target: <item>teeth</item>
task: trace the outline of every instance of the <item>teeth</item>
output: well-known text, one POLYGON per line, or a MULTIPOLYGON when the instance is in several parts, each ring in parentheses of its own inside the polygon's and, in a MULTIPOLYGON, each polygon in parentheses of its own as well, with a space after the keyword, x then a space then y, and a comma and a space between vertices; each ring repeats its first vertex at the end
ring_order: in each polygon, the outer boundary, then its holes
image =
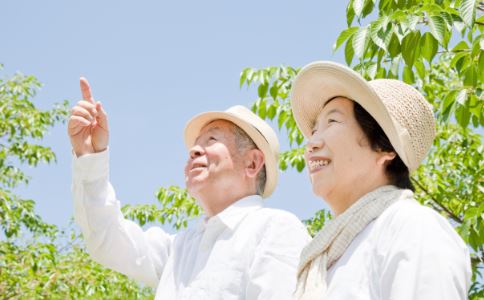
POLYGON ((328 165, 330 161, 328 160, 311 160, 313 161, 309 161, 309 165, 310 169, 314 169, 318 167, 326 166, 328 165))

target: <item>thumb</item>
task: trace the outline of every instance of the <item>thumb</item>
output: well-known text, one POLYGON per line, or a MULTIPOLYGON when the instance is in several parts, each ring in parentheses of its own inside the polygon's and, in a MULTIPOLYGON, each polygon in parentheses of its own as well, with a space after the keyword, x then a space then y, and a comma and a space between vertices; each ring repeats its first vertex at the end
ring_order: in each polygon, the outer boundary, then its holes
POLYGON ((100 101, 96 102, 96 109, 98 113, 97 117, 96 117, 98 125, 103 128, 103 129, 108 130, 108 125, 107 114, 102 105, 100 101))

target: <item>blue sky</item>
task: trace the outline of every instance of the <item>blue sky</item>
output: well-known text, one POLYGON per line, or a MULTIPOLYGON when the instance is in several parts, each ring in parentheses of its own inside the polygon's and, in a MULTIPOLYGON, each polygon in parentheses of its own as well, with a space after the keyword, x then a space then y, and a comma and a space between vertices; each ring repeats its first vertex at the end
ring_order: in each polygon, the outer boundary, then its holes
MULTIPOLYGON (((5 67, 0 76, 11 75, 18 71, 36 76, 44 84, 34 101, 41 108, 50 108, 54 102, 69 100, 72 105, 80 99, 79 78, 82 74, 90 81, 95 99, 101 101, 108 112, 111 132, 111 180, 122 203, 155 203, 154 193, 160 186, 183 185, 183 169, 187 155, 182 136, 185 123, 194 115, 207 110, 223 110, 235 104, 249 105, 256 100, 256 91, 249 89, 239 89, 239 73, 246 67, 259 68, 274 65, 287 65, 298 67, 315 60, 332 60, 344 62, 342 51, 332 55, 332 46, 339 33, 346 28, 345 9, 346 1, 274 1, 91 1, 33 1, 18 0, 2 2, 0 61, 5 67)), ((65 227, 73 213, 70 190, 71 170, 71 154, 65 124, 60 124, 51 130, 42 143, 51 147, 57 153, 58 163, 25 169, 32 179, 29 186, 16 190, 22 196, 36 200, 38 213, 47 221, 65 227)), ((325 207, 323 201, 313 195, 306 172, 286 171, 281 174, 278 188, 271 198, 266 201, 267 206, 291 211, 301 218, 308 218, 317 210, 325 207)), ((279 134, 283 151, 288 148, 285 134, 279 134)))

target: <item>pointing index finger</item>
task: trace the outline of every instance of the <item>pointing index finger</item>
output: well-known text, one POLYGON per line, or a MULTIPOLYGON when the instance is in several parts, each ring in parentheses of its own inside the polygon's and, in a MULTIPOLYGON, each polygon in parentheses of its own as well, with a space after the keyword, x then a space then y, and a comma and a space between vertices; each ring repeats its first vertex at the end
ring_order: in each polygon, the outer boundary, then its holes
POLYGON ((92 103, 94 103, 94 99, 93 99, 90 86, 86 78, 82 77, 80 79, 80 86, 83 99, 87 100, 92 103))

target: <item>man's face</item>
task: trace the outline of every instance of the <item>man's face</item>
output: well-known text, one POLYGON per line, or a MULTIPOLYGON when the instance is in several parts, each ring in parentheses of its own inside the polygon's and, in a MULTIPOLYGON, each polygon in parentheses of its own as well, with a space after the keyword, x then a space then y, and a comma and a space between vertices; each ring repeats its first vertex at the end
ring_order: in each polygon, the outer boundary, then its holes
POLYGON ((216 120, 204 126, 196 140, 194 145, 189 152, 189 157, 185 169, 185 179, 188 190, 191 195, 196 198, 209 198, 211 193, 224 191, 224 189, 232 187, 238 183, 243 178, 244 170, 243 160, 236 146, 233 124, 227 121, 221 120, 216 120))

